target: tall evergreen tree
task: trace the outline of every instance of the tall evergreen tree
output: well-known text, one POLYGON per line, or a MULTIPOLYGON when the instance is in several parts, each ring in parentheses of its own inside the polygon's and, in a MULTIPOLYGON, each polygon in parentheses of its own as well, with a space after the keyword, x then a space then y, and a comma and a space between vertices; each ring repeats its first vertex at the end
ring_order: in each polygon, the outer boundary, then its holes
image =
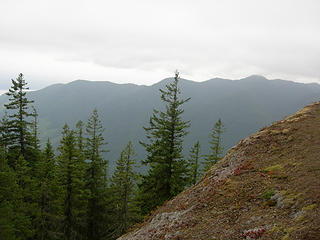
POLYGON ((66 124, 63 129, 62 137, 59 148, 58 164, 57 168, 58 176, 58 182, 61 188, 62 193, 61 196, 61 203, 63 206, 63 218, 62 225, 63 239, 70 240, 81 239, 85 239, 85 235, 83 232, 86 223, 85 214, 87 203, 87 194, 85 190, 84 175, 85 169, 85 165, 83 158, 79 158, 79 152, 76 146, 76 139, 73 132, 66 124))
POLYGON ((21 155, 28 161, 30 165, 33 165, 35 160, 28 157, 26 153, 31 143, 27 140, 30 135, 29 127, 31 123, 28 118, 34 115, 29 112, 29 104, 34 102, 27 99, 26 94, 26 90, 28 90, 27 84, 21 72, 16 80, 12 79, 12 86, 7 94, 9 97, 9 103, 4 105, 8 112, 8 127, 9 131, 8 142, 14 156, 8 159, 11 167, 15 168, 16 166, 15 160, 17 160, 18 156, 21 155))
POLYGON ((58 215, 59 207, 58 199, 59 189, 57 179, 56 162, 55 158, 54 151, 50 142, 48 139, 39 164, 38 171, 39 188, 40 192, 39 205, 40 213, 39 218, 37 221, 38 225, 37 230, 37 239, 41 240, 45 240, 58 239, 59 236, 58 231, 59 231, 58 224, 59 219, 58 215))
POLYGON ((33 233, 31 225, 31 219, 27 213, 26 203, 24 201, 21 189, 17 182, 18 180, 16 174, 11 167, 8 166, 5 156, 3 153, 3 148, 1 148, 0 153, 0 233, 1 239, 8 240, 24 240, 32 237, 33 233))
POLYGON ((116 228, 114 232, 114 236, 117 237, 125 233, 128 228, 139 219, 135 199, 136 188, 137 174, 135 173, 133 168, 136 162, 133 155, 135 155, 131 141, 130 140, 125 148, 121 153, 120 157, 117 162, 115 171, 113 176, 111 180, 111 186, 113 199, 115 202, 117 218, 116 219, 116 228))
POLYGON ((106 144, 102 135, 104 130, 101 123, 97 110, 95 109, 89 119, 87 124, 86 131, 87 136, 86 141, 85 150, 87 162, 86 177, 86 186, 89 191, 88 207, 87 212, 87 238, 94 240, 102 239, 106 231, 106 225, 105 221, 106 207, 105 196, 107 188, 106 182, 106 178, 107 162, 101 155, 102 151, 102 146, 106 144))
POLYGON ((220 160, 222 159, 223 148, 222 145, 222 134, 224 131, 224 126, 220 118, 219 119, 214 125, 212 131, 210 135, 211 138, 210 143, 210 152, 205 159, 205 171, 209 170, 212 166, 220 160))
POLYGON ((40 152, 40 142, 38 134, 38 113, 35 107, 33 105, 32 108, 32 115, 33 119, 31 123, 31 140, 30 140, 34 151, 40 152))
POLYGON ((191 98, 180 99, 180 90, 178 86, 179 78, 179 73, 176 71, 174 79, 171 83, 167 84, 164 90, 160 89, 161 95, 161 99, 165 105, 165 111, 154 110, 149 122, 149 126, 144 128, 147 134, 147 138, 148 142, 141 142, 148 154, 146 159, 143 163, 149 166, 148 174, 144 176, 142 182, 139 186, 142 209, 147 212, 176 195, 183 190, 187 183, 187 169, 186 162, 183 158, 182 153, 182 147, 183 139, 187 132, 186 130, 189 126, 189 121, 183 121, 182 116, 183 112, 182 105, 191 98))
POLYGON ((35 221, 39 213, 37 201, 38 197, 38 191, 37 184, 34 178, 32 169, 22 155, 20 155, 17 161, 15 173, 16 173, 17 181, 21 194, 20 210, 25 216, 31 220, 31 226, 27 229, 25 229, 24 235, 30 235, 30 239, 34 239, 36 231, 36 223, 35 221))
POLYGON ((7 158, 7 154, 9 142, 9 130, 8 119, 7 112, 5 112, 3 117, 2 118, 0 122, 0 146, 2 150, 3 157, 6 158, 7 158))
POLYGON ((30 126, 30 134, 28 134, 27 139, 27 140, 30 145, 28 148, 27 155, 27 159, 31 159, 31 164, 28 165, 31 167, 32 172, 31 173, 35 181, 38 181, 38 185, 39 183, 40 185, 41 181, 38 177, 39 177, 38 173, 39 167, 41 163, 42 157, 40 146, 40 143, 38 129, 38 115, 37 111, 33 105, 32 108, 32 120, 30 126))
POLYGON ((16 239, 16 237, 14 203, 17 199, 18 186, 16 182, 16 177, 14 171, 8 167, 6 160, 6 156, 5 145, 2 139, 0 149, 0 229, 1 237, 7 240, 16 239))
POLYGON ((200 149, 200 144, 198 140, 191 149, 190 151, 189 160, 189 164, 190 180, 190 184, 193 185, 199 180, 200 174, 200 170, 199 172, 200 166, 200 156, 201 158, 200 149))
POLYGON ((76 123, 76 128, 77 142, 78 148, 81 153, 83 153, 83 149, 84 151, 83 146, 83 123, 81 120, 76 123))
POLYGON ((36 164, 39 159, 35 154, 34 147, 32 143, 32 136, 30 130, 30 117, 35 116, 29 112, 29 104, 33 102, 28 100, 26 96, 27 84, 24 79, 21 73, 16 80, 12 80, 12 86, 7 94, 9 97, 9 103, 4 105, 8 114, 2 119, 1 130, 1 143, 7 164, 15 171, 16 182, 18 186, 19 193, 17 193, 17 198, 14 202, 19 202, 19 206, 13 206, 18 209, 19 209, 20 215, 17 219, 21 217, 24 219, 24 226, 28 225, 30 221, 28 220, 33 220, 32 225, 27 228, 17 228, 24 229, 18 234, 25 237, 21 239, 25 239, 29 237, 34 237, 35 231, 35 219, 37 218, 38 212, 37 202, 38 194, 35 176, 35 172, 36 164))

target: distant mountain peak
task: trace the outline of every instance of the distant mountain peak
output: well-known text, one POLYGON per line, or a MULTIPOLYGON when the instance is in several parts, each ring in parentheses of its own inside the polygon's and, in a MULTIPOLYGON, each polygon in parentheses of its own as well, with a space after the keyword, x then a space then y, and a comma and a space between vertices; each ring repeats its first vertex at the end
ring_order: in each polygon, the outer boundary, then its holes
MULTIPOLYGON (((158 82, 151 85, 152 86, 162 86, 170 83, 174 78, 172 77, 167 77, 169 78, 165 78, 158 82)), ((190 80, 185 79, 183 78, 179 78, 180 83, 184 82, 184 83, 188 82, 189 83, 197 83, 197 82, 190 80)))
POLYGON ((264 80, 262 81, 269 80, 267 78, 261 75, 251 75, 247 77, 240 80, 248 80, 259 81, 264 80))
POLYGON ((72 81, 66 84, 83 84, 92 83, 107 84, 116 84, 118 83, 114 83, 109 81, 94 81, 81 79, 77 79, 77 80, 72 81))

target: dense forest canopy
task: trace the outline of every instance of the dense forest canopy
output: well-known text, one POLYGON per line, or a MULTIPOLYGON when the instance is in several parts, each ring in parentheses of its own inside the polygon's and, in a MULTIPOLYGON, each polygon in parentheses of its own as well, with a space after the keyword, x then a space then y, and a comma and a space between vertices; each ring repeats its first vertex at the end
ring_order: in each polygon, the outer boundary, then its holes
MULTIPOLYGON (((7 94, 9 98, 0 125, 0 220, 0 230, 2 238, 7 240, 18 239, 115 239, 127 231, 131 226, 139 221, 152 210, 198 181, 202 173, 202 156, 198 139, 190 152, 190 159, 185 159, 182 153, 184 140, 190 126, 190 121, 184 119, 184 104, 191 98, 181 98, 181 90, 179 86, 179 74, 177 71, 174 78, 159 91, 164 110, 154 109, 147 125, 143 127, 146 135, 146 140, 140 142, 147 152, 146 158, 142 161, 137 159, 133 145, 130 139, 118 158, 113 175, 109 170, 108 161, 102 153, 112 150, 108 148, 108 139, 104 139, 104 129, 98 111, 94 109, 86 122, 79 120, 73 127, 66 124, 61 128, 60 140, 56 152, 49 138, 42 149, 39 141, 38 117, 42 115, 34 106, 34 101, 29 98, 27 83, 22 73, 12 82, 12 86, 7 94), (146 166, 147 172, 143 174, 137 172, 137 165, 139 161, 146 166)), ((206 162, 208 168, 221 159, 222 123, 219 118, 211 133, 211 151, 207 158, 215 161, 206 162)))

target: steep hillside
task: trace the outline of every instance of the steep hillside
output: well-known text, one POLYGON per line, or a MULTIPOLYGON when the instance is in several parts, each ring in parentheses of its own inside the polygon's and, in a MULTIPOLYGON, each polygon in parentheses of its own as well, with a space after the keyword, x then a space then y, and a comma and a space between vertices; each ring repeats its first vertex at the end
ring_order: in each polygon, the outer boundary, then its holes
MULTIPOLYGON (((248 136, 262 127, 278 119, 282 119, 286 115, 292 114, 300 108, 317 100, 320 95, 320 84, 305 84, 279 80, 269 80, 260 76, 252 76, 236 81, 217 78, 203 82, 197 82, 181 79, 180 84, 182 92, 184 98, 191 97, 190 101, 184 105, 184 118, 191 121, 191 127, 185 141, 185 155, 196 140, 200 140, 202 154, 206 154, 208 150, 208 133, 220 116, 225 124, 226 131, 223 137, 223 144, 226 150, 233 146, 241 139, 248 136)), ((140 86, 132 84, 117 84, 109 82, 96 82, 80 80, 65 84, 56 84, 40 90, 28 93, 30 98, 34 100, 39 113, 40 135, 43 143, 48 137, 57 147, 62 127, 66 121, 72 128, 78 120, 86 121, 94 108, 98 109, 105 130, 104 138, 109 144, 105 147, 111 151, 107 155, 112 169, 114 163, 129 140, 133 141, 134 147, 137 153, 137 159, 144 158, 144 149, 137 142, 144 139, 145 133, 142 126, 146 126, 154 108, 161 109, 163 105, 160 100, 159 89, 164 87, 171 79, 165 79, 151 86, 140 86)), ((6 100, 6 96, 0 96, 0 107, 6 100)))
POLYGON ((223 240, 240 239, 279 239, 283 240, 296 239, 320 240, 320 102, 308 106, 291 116, 279 121, 251 136, 242 140, 228 152, 224 158, 209 171, 205 175, 196 185, 188 189, 155 211, 146 221, 118 240, 165 239, 219 239, 223 240))

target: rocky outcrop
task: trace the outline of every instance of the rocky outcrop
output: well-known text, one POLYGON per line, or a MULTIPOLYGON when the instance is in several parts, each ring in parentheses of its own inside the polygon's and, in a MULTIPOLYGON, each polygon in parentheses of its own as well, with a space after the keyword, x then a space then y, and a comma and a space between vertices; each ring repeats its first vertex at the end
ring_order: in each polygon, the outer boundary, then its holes
POLYGON ((225 157, 203 176, 201 180, 194 186, 186 190, 173 199, 157 209, 146 221, 133 229, 127 234, 119 238, 119 240, 166 239, 303 239, 320 239, 320 132, 320 103, 314 103, 295 114, 268 127, 262 129, 257 133, 239 142, 236 146, 229 150, 225 157))

